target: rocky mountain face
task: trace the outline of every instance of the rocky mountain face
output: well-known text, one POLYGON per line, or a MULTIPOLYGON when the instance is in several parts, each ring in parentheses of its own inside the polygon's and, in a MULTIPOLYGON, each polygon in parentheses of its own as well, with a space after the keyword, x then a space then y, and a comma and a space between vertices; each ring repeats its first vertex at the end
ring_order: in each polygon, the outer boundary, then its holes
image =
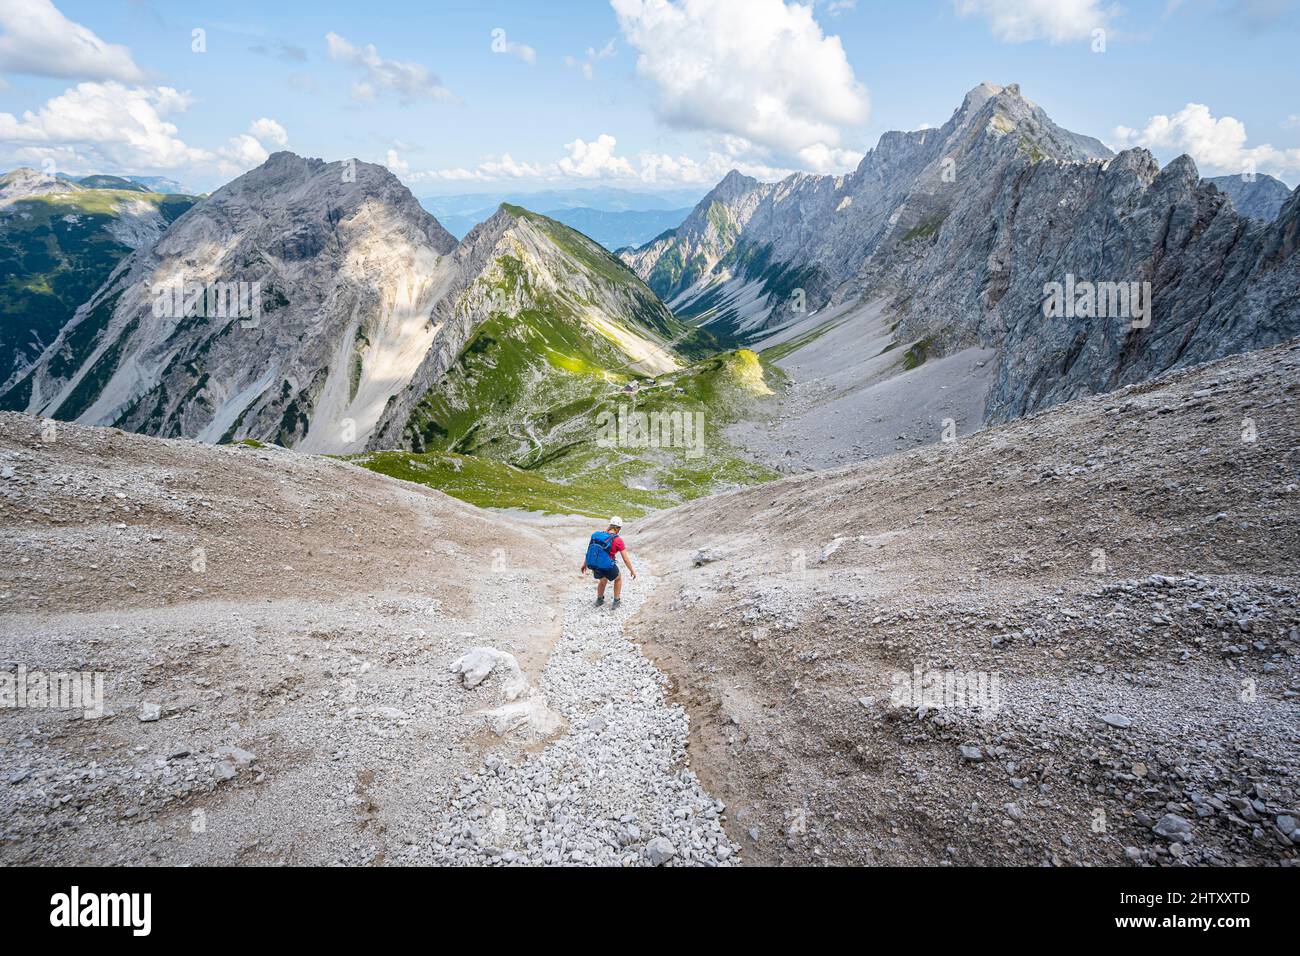
MULTIPOLYGON (((251 438, 318 452, 347 453, 370 447, 422 447, 441 426, 428 410, 425 394, 449 371, 481 325, 497 320, 496 342, 530 331, 538 368, 513 382, 505 400, 517 402, 525 385, 536 390, 544 378, 591 377, 597 369, 652 374, 680 367, 669 342, 685 330, 632 272, 592 241, 547 218, 507 206, 458 244, 385 168, 353 161, 330 164, 280 152, 195 206, 160 238, 132 254, 82 304, 41 358, 0 397, 4 408, 151 434, 218 442, 251 438)), ((477 379, 475 405, 505 378, 477 379)))
POLYGON ((1059 402, 1145 380, 1165 370, 1279 342, 1300 333, 1300 263, 1294 255, 1300 219, 1300 202, 1293 197, 1275 222, 1266 225, 1242 216, 1215 187, 1202 183, 1192 161, 1184 156, 1162 169, 1148 152, 1130 149, 1107 164, 1031 163, 997 185, 974 176, 966 199, 956 206, 914 260, 892 266, 867 262, 858 289, 868 293, 884 274, 893 286, 899 341, 920 342, 937 353, 973 345, 999 349, 998 366, 986 404, 985 421, 1004 421, 1059 402), (1074 307, 1048 318, 1052 286, 1076 289, 1074 307))
POLYGON ((797 174, 777 183, 760 183, 733 171, 702 201, 680 228, 622 256, 676 311, 706 320, 719 329, 748 337, 808 309, 823 305, 859 272, 868 256, 907 250, 910 243, 930 237, 958 197, 951 187, 962 167, 1000 178, 1006 169, 1049 156, 1071 164, 1103 160, 1113 155, 1100 141, 1063 130, 1014 86, 981 85, 973 90, 943 128, 886 133, 853 173, 841 177, 797 174))
POLYGON ((1266 174, 1256 173, 1250 180, 1241 175, 1210 177, 1206 180, 1228 195, 1237 211, 1250 218, 1268 222, 1275 219, 1291 195, 1292 190, 1279 180, 1266 174))
MULTIPOLYGON (((775 184, 761 184, 732 173, 679 229, 623 257, 682 314, 746 338, 829 303, 884 300, 892 317, 895 344, 909 346, 900 374, 931 357, 970 347, 996 350, 998 366, 985 406, 985 420, 1006 420, 1054 403, 1148 378, 1160 371, 1266 345, 1300 334, 1300 264, 1294 255, 1298 205, 1293 195, 1268 223, 1235 209, 1221 188, 1237 189, 1201 180, 1191 159, 1182 157, 1163 169, 1141 148, 1113 156, 1100 142, 1059 128, 1015 86, 980 85, 941 129, 887 134, 847 177, 794 176, 775 184)), ((1257 198, 1277 191, 1257 181, 1241 203, 1258 212, 1257 198)))
MULTIPOLYGON (((542 407, 547 393, 564 394, 567 379, 590 380, 594 372, 654 374, 676 370, 681 364, 670 343, 683 335, 684 327, 631 271, 595 242, 556 221, 515 206, 503 205, 495 215, 472 230, 449 257, 447 282, 458 294, 443 296, 434 308, 438 330, 418 369, 385 410, 369 442, 371 448, 403 447, 418 450, 442 445, 455 431, 449 419, 466 419, 466 429, 485 435, 495 430, 488 420, 504 410, 512 421, 526 418, 529 407, 542 407), (459 362, 458 379, 443 384, 444 377, 459 362), (474 354, 463 354, 475 336, 474 354)), ((498 437, 510 426, 501 421, 498 437)))
POLYGON ((196 201, 195 197, 151 192, 146 186, 113 177, 89 177, 113 182, 87 185, 50 176, 29 168, 20 168, 0 177, 0 316, 0 389, 21 375, 35 361, 73 315, 132 250, 154 243, 168 226, 196 201))
POLYGON ((439 293, 435 266, 456 244, 384 168, 353 162, 331 164, 278 152, 263 165, 220 189, 176 221, 161 239, 124 260, 106 283, 87 300, 26 377, 2 396, 5 407, 152 434, 217 441, 251 436, 319 450, 349 447, 370 429, 386 402, 419 363, 434 333, 426 318, 439 293))

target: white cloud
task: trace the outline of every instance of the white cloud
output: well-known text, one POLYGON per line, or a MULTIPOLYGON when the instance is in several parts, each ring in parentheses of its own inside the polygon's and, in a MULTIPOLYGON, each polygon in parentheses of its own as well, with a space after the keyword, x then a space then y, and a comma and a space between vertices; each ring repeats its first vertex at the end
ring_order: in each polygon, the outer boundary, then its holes
POLYGON ((275 120, 264 117, 256 120, 251 124, 249 133, 260 141, 269 142, 282 147, 286 145, 288 141, 287 133, 281 125, 275 120))
POLYGON ((1118 12, 1114 7, 1102 7, 1099 0, 953 0, 956 11, 961 17, 980 16, 987 20, 994 36, 1005 42, 1023 42, 1046 39, 1049 43, 1062 43, 1090 38, 1094 29, 1106 29, 1118 12))
POLYGON ((273 119, 263 117, 251 122, 248 132, 239 134, 231 138, 228 145, 219 151, 220 157, 217 163, 217 171, 227 177, 237 176, 264 163, 269 156, 271 147, 284 147, 288 141, 288 136, 282 125, 273 119))
POLYGON ((431 179, 449 181, 488 181, 510 179, 528 179, 554 181, 579 179, 597 181, 638 181, 653 185, 712 185, 733 168, 760 179, 777 180, 790 174, 793 170, 774 166, 748 158, 752 145, 738 137, 723 137, 718 149, 711 150, 705 160, 697 160, 688 156, 645 151, 632 156, 619 156, 616 152, 617 140, 610 134, 601 134, 590 142, 579 138, 565 145, 566 155, 555 161, 546 163, 518 162, 507 153, 498 159, 488 159, 471 169, 460 167, 420 172, 409 175, 412 180, 431 179))
POLYGON ((409 173, 410 169, 409 164, 405 161, 401 159, 395 149, 388 149, 385 164, 390 171, 399 176, 409 173))
POLYGON ((0 0, 0 70, 15 73, 67 78, 135 83, 144 79, 144 73, 133 61, 130 51, 124 46, 106 43, 87 28, 65 17, 50 0, 0 0))
POLYGON ((857 81, 837 36, 824 36, 809 7, 774 0, 611 0, 626 41, 639 51, 637 72, 656 87, 656 115, 670 126, 740 136, 760 147, 774 148, 792 157, 804 148, 840 146, 844 129, 865 122, 870 111, 867 90, 857 81))
POLYGON ((509 179, 530 179, 555 178, 558 174, 558 167, 554 164, 547 166, 516 161, 508 152, 497 158, 488 158, 472 169, 460 167, 417 172, 410 175, 412 180, 431 179, 458 181, 485 181, 509 179))
POLYGON ((504 28, 496 27, 490 33, 491 39, 490 48, 493 54, 513 56, 529 65, 534 65, 536 61, 536 51, 530 46, 520 42, 509 40, 504 28))
POLYGON ((1300 114, 1290 114, 1282 123, 1281 125, 1283 129, 1291 129, 1300 128, 1300 114))
POLYGON ((1114 138, 1121 147, 1139 145, 1154 150, 1186 153, 1194 159, 1201 171, 1229 174, 1252 170, 1282 176, 1300 171, 1300 149, 1279 149, 1267 144, 1247 148, 1247 130, 1242 122, 1230 116, 1215 118, 1206 105, 1190 103, 1173 116, 1157 115, 1150 118, 1141 130, 1120 126, 1113 131, 1114 138))
POLYGON ((210 160, 211 153, 188 146, 177 136, 177 127, 165 118, 189 108, 189 95, 168 87, 128 87, 113 81, 104 83, 84 82, 49 100, 39 111, 25 111, 20 118, 8 113, 0 113, 0 140, 19 148, 19 154, 31 158, 54 158, 58 164, 75 164, 96 171, 138 171, 142 169, 177 169, 210 160))
POLYGON ((266 161, 271 149, 287 146, 288 136, 282 124, 268 117, 260 117, 213 152, 185 144, 172 118, 188 110, 191 95, 169 87, 131 87, 112 81, 103 83, 83 82, 50 99, 37 111, 26 111, 20 116, 0 112, 0 141, 7 147, 0 154, 7 161, 43 166, 52 163, 55 170, 71 173, 93 172, 131 174, 155 170, 184 171, 191 176, 232 178, 266 161))
POLYGON ((579 138, 565 145, 569 155, 559 161, 557 165, 562 175, 580 178, 612 178, 631 177, 636 175, 627 159, 613 155, 617 140, 609 134, 602 134, 589 143, 579 138))
POLYGON ((799 151, 798 155, 803 167, 817 173, 838 173, 857 168, 865 155, 861 152, 845 149, 828 147, 823 144, 816 144, 799 151))
POLYGON ((710 151, 704 160, 699 161, 684 155, 674 157, 667 154, 641 153, 638 158, 640 169, 639 178, 646 184, 702 185, 714 185, 733 169, 747 175, 764 181, 775 181, 790 175, 793 170, 737 158, 724 152, 710 151))
POLYGON ((326 35, 330 59, 363 70, 362 78, 353 85, 353 94, 358 100, 373 101, 380 93, 392 92, 404 100, 427 99, 437 101, 455 101, 455 95, 443 85, 439 77, 420 64, 383 58, 372 43, 359 48, 337 34, 331 32, 326 35))

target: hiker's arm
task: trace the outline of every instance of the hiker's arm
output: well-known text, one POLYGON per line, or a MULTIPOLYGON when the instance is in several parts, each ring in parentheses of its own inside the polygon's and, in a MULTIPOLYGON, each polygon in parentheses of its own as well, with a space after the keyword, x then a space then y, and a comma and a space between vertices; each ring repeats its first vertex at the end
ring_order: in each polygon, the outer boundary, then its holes
POLYGON ((622 558, 625 565, 635 580, 637 576, 632 564, 629 559, 626 549, 619 553, 621 553, 622 558))

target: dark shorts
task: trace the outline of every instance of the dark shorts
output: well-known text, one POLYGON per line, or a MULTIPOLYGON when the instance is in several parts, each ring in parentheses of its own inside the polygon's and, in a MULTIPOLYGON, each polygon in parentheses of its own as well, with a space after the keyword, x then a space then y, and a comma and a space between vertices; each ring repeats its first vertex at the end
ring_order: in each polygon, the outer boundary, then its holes
POLYGON ((618 578, 619 572, 617 564, 609 569, 603 570, 591 568, 593 575, 597 580, 606 579, 612 581, 618 578))

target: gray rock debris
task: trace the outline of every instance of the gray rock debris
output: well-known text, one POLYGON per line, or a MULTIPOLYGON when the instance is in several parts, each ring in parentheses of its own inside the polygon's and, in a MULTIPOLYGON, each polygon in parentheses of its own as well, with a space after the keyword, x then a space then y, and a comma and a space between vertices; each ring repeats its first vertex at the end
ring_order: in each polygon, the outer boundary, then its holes
POLYGON ((665 699, 666 678, 622 636, 620 622, 635 613, 654 585, 644 573, 624 597, 625 608, 618 616, 592 609, 586 586, 566 604, 564 629, 536 689, 569 724, 569 732, 514 764, 489 752, 478 771, 463 778, 435 828, 434 859, 440 864, 643 865, 736 865, 739 853, 722 828, 723 805, 705 793, 694 773, 685 766, 688 720, 682 708, 665 699))

